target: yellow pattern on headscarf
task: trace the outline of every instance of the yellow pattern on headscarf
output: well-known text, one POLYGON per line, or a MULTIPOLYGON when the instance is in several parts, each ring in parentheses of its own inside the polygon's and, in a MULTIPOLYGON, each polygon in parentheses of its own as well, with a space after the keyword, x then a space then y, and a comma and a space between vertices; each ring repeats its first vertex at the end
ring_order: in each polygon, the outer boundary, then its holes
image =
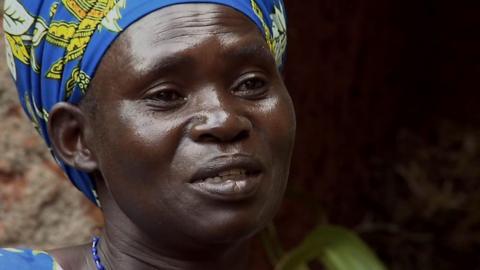
POLYGON ((263 29, 264 27, 265 36, 267 43, 271 52, 274 53, 275 53, 275 47, 274 43, 270 29, 267 24, 266 24, 264 15, 260 8, 255 0, 251 0, 251 2, 252 8, 255 13, 259 19, 262 24, 263 29))
POLYGON ((116 0, 62 0, 62 2, 70 13, 76 17, 79 21, 78 23, 65 22, 59 21, 53 21, 50 26, 47 41, 57 46, 65 48, 66 52, 65 56, 54 63, 47 74, 47 78, 54 79, 61 79, 63 70, 65 64, 82 56, 92 36, 101 22, 116 5, 116 0))
POLYGON ((64 100, 67 100, 72 94, 75 86, 78 86, 82 94, 86 94, 87 88, 90 83, 91 79, 86 73, 82 71, 78 68, 75 68, 73 71, 71 76, 67 82, 64 100))
POLYGON ((30 60, 30 54, 29 49, 25 44, 23 39, 22 36, 11 35, 7 33, 5 34, 6 38, 6 39, 10 46, 12 50, 13 55, 20 61, 25 64, 29 64, 30 60))

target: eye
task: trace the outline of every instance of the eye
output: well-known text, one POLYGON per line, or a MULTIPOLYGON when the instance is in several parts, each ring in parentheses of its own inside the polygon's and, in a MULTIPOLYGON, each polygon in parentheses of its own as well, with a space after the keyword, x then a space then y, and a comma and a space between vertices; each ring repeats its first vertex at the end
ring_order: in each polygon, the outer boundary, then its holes
POLYGON ((184 98, 181 94, 174 90, 161 90, 163 91, 158 91, 152 98, 156 100, 160 100, 164 102, 175 102, 180 100, 184 100, 184 98))
POLYGON ((249 79, 242 83, 239 88, 240 91, 248 91, 255 90, 261 88, 265 86, 265 82, 264 81, 257 78, 251 78, 253 79, 249 79))
POLYGON ((156 90, 151 93, 147 94, 146 99, 148 102, 148 104, 156 108, 163 109, 172 109, 180 106, 185 103, 186 99, 181 93, 173 89, 165 89, 163 90, 156 90))
POLYGON ((266 94, 268 89, 267 84, 267 80, 260 76, 256 75, 249 75, 238 83, 233 92, 237 95, 248 98, 253 98, 253 99, 262 97, 266 94))

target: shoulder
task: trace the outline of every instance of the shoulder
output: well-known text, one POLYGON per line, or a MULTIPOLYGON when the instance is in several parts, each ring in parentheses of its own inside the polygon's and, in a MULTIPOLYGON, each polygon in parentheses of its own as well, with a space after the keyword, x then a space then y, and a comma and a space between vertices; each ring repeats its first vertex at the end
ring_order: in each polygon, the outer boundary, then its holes
POLYGON ((47 252, 27 249, 0 248, 0 270, 14 269, 37 270, 60 270, 62 269, 54 259, 47 252))

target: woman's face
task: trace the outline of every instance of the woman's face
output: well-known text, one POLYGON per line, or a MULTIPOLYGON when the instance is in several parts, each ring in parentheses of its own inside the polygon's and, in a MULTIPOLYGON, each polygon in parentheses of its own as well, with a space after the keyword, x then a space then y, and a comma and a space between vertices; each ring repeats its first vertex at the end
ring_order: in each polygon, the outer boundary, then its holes
POLYGON ((175 5, 152 13, 127 29, 112 46, 100 65, 93 82, 91 93, 97 105, 89 120, 88 144, 95 157, 112 201, 105 204, 114 203, 142 231, 154 239, 189 239, 200 242, 221 243, 243 239, 252 235, 272 219, 281 201, 287 181, 295 131, 295 117, 291 100, 262 34, 248 18, 230 8, 208 4, 175 5))

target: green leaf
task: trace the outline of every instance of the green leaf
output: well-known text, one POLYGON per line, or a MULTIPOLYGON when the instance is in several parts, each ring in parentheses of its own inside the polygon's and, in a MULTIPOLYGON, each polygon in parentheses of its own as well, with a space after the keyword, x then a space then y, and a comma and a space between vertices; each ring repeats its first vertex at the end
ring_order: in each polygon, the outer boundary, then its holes
POLYGON ((370 248, 353 232, 343 228, 335 226, 319 226, 312 233, 305 238, 301 245, 284 256, 275 268, 277 270, 301 270, 308 269, 306 265, 317 258, 328 270, 386 270, 386 268, 381 262, 370 248))
POLYGON ((278 237, 275 226, 271 222, 260 234, 263 245, 270 261, 272 265, 276 265, 281 258, 283 257, 284 253, 284 252, 280 243, 278 237))

